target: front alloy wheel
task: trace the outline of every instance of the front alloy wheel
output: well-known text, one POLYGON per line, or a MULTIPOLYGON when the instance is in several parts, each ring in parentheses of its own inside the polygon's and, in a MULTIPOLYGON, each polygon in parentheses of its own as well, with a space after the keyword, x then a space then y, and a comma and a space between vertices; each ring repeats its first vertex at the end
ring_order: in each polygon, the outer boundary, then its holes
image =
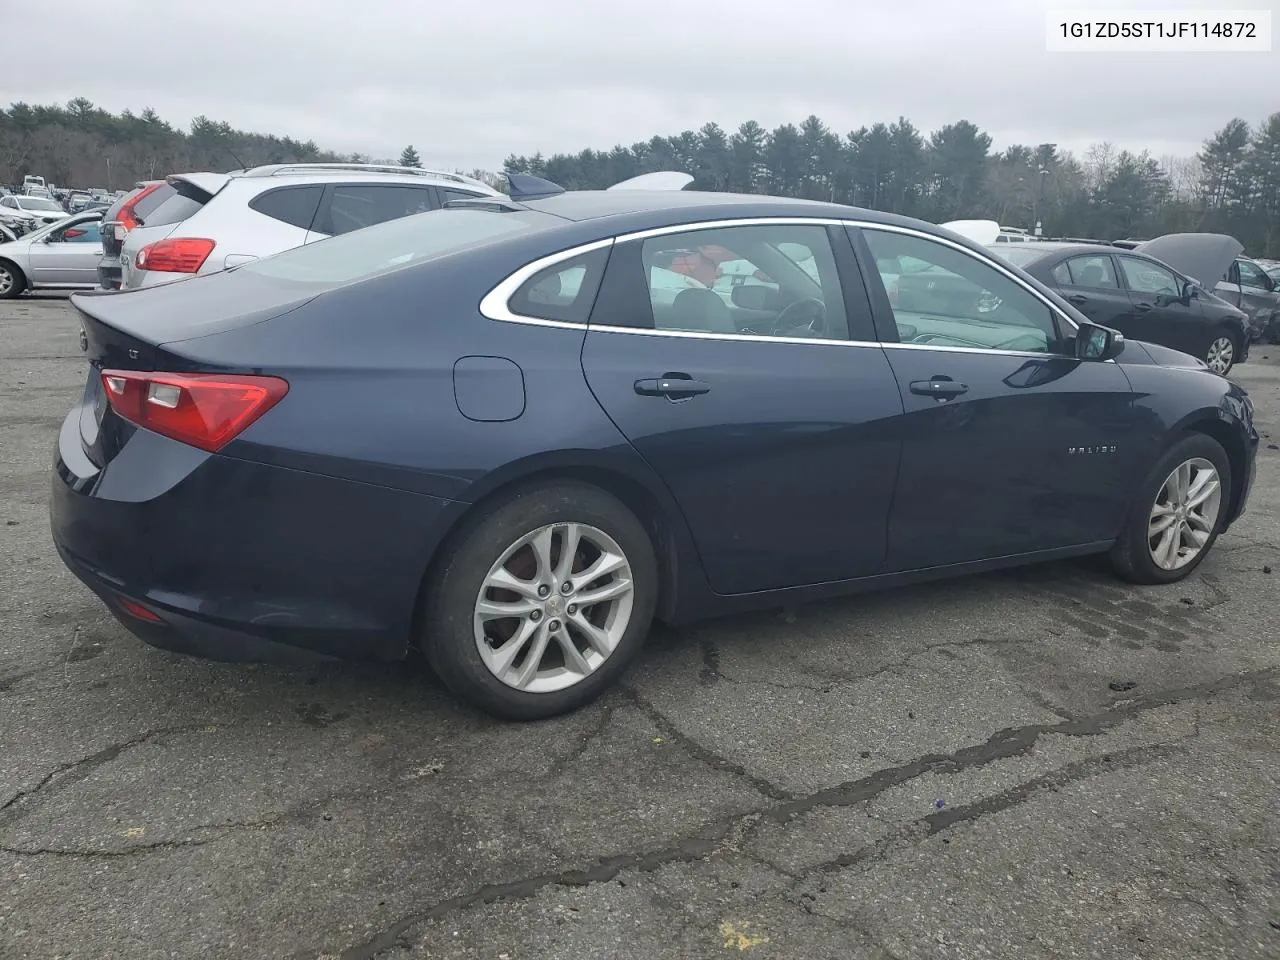
POLYGON ((1216 467, 1207 459, 1198 457, 1183 462, 1168 476, 1157 495, 1149 516, 1148 531, 1148 547, 1151 558, 1161 570, 1175 572, 1194 562, 1209 541, 1217 525, 1222 496, 1222 483, 1216 467))
POLYGON ((530 693, 550 693, 573 686, 595 672, 614 652, 630 624, 634 595, 631 569, 622 547, 605 532, 587 523, 550 523, 522 537, 506 549, 485 577, 474 611, 474 639, 482 661, 495 678, 510 687, 530 693))
POLYGON ((1220 375, 1226 375, 1234 364, 1235 346, 1230 336, 1223 335, 1216 338, 1210 345, 1206 357, 1206 362, 1210 370, 1220 375))

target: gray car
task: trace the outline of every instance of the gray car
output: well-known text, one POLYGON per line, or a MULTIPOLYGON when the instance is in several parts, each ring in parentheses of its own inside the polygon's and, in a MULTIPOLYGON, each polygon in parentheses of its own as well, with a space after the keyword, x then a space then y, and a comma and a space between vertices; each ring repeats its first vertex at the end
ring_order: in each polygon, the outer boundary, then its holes
POLYGON ((27 290, 72 290, 89 289, 97 286, 97 267, 101 254, 100 227, 101 211, 71 216, 7 243, 0 243, 0 299, 14 298, 27 290))
POLYGON ((1236 259, 1227 273, 1215 286, 1214 293, 1241 309, 1249 316, 1252 336, 1255 341, 1277 342, 1280 333, 1280 287, 1263 266, 1252 260, 1241 257, 1236 259))

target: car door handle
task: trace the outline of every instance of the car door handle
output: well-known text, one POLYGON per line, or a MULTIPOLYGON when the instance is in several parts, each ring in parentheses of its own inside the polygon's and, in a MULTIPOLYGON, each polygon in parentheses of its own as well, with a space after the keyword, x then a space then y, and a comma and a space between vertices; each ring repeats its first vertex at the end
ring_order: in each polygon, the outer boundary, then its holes
POLYGON ((687 399, 693 396, 708 393, 712 386, 708 383, 682 375, 667 374, 659 378, 636 380, 633 387, 637 394, 643 396, 664 396, 671 400, 687 399))
POLYGON ((947 379, 934 378, 929 380, 911 382, 909 388, 912 393, 920 395, 931 396, 942 399, 948 399, 965 394, 968 390, 968 385, 947 379))
POLYGON ((1135 308, 1139 311, 1144 312, 1153 309, 1154 305, 1146 301, 1135 304, 1135 308))
POLYGON ((1073 294, 1065 298, 1070 302, 1079 305, 1088 302, 1089 298, 1082 294, 1073 294))

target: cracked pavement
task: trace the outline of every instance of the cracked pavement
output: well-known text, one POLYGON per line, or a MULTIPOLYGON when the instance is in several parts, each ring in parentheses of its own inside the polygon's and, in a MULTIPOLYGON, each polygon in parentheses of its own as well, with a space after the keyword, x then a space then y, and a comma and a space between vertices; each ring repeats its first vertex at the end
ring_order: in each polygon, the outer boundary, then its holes
POLYGON ((1129 588, 1090 561, 1055 564, 708 622, 677 632, 659 629, 621 686, 575 715, 533 725, 503 725, 458 706, 419 663, 288 668, 213 664, 155 651, 132 639, 60 565, 48 539, 46 502, 54 432, 85 382, 73 315, 63 299, 27 297, 0 309, 0 871, 0 958, 271 958, 369 960, 712 957, 907 958, 1274 958, 1280 955, 1280 588, 1280 347, 1259 346, 1235 375, 1253 394, 1264 439, 1250 509, 1191 580, 1169 588, 1129 588))

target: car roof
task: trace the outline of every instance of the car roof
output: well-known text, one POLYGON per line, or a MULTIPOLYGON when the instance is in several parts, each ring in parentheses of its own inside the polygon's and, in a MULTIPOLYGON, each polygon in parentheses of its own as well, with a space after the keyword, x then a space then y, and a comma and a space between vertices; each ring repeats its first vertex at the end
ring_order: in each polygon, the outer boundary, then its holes
MULTIPOLYGON (((892 214, 826 202, 752 194, 688 191, 605 190, 601 191, 571 191, 541 198, 514 202, 506 199, 505 204, 553 215, 571 222, 608 221, 600 224, 601 232, 615 235, 642 230, 717 220, 792 217, 860 221, 879 224, 904 226, 939 233, 941 229, 935 225, 892 214)), ((479 200, 460 202, 483 204, 479 200)))
POLYGON ((988 249, 998 253, 1008 250, 1029 251, 1046 255, 1057 253, 1089 253, 1095 255, 1110 253, 1132 254, 1136 251, 1115 247, 1104 242, 1092 243, 1080 242, 1076 243, 1052 241, 1042 241, 1019 244, 989 244, 988 249))
POLYGON ((365 178, 404 183, 415 182, 498 195, 498 191, 480 181, 462 174, 445 171, 380 164, 340 163, 310 163, 272 164, 236 171, 224 175, 232 180, 257 181, 267 184, 274 180, 306 179, 315 182, 329 182, 365 178))

